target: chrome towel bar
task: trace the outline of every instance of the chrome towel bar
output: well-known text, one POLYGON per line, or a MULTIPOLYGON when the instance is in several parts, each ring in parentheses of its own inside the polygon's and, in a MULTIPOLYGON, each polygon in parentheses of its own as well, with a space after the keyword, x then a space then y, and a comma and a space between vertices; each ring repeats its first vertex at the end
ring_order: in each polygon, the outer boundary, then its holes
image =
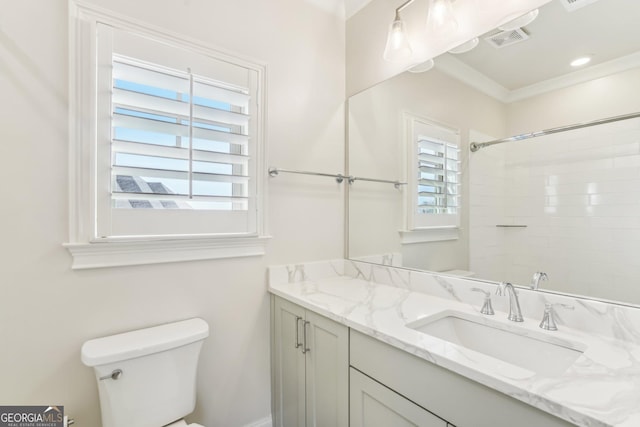
POLYGON ((386 183, 393 184, 396 189, 400 188, 400 186, 408 184, 405 182, 376 179, 350 176, 346 176, 341 174, 331 174, 315 172, 294 170, 272 167, 267 171, 271 177, 275 177, 282 173, 287 173, 309 175, 335 178, 337 183, 342 183, 346 179, 350 185, 357 181, 364 181, 371 182, 386 183))
POLYGON ((275 177, 282 173, 300 174, 317 176, 330 177, 335 178, 337 183, 342 183, 346 177, 341 174, 330 174, 314 172, 293 170, 272 167, 268 170, 270 177, 275 177))

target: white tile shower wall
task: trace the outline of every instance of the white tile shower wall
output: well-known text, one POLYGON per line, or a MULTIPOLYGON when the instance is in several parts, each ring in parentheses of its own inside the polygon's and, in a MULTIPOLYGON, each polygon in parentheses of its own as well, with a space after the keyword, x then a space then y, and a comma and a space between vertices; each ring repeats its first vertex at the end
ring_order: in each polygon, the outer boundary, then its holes
MULTIPOLYGON (((472 154, 469 160, 470 187, 469 244, 469 269, 479 277, 497 281, 505 280, 506 276, 505 265, 506 258, 505 237, 505 229, 496 227, 500 224, 511 224, 511 220, 504 216, 505 208, 505 202, 504 197, 506 185, 505 178, 505 151, 504 146, 495 146, 488 149, 479 151, 472 154)), ((476 132, 472 131, 469 138, 473 141, 489 140, 493 138, 484 138, 476 132)))
POLYGON ((640 118, 493 147, 474 154, 472 180, 476 185, 472 192, 473 221, 470 225, 472 232, 472 269, 482 269, 473 261, 487 254, 475 255, 474 244, 488 239, 486 232, 492 216, 511 224, 524 224, 527 228, 501 229, 504 252, 500 259, 505 263, 483 260, 486 277, 502 276, 516 283, 528 284, 534 271, 544 271, 548 273, 554 289, 565 292, 591 295, 613 300, 640 301, 640 287, 636 285, 640 272, 640 259, 636 256, 640 242, 640 118), (499 153, 489 154, 498 148, 504 149, 504 170, 496 157, 499 153), (490 176, 501 176, 504 186, 490 180, 490 176), (503 190, 502 204, 496 201, 495 193, 503 190))

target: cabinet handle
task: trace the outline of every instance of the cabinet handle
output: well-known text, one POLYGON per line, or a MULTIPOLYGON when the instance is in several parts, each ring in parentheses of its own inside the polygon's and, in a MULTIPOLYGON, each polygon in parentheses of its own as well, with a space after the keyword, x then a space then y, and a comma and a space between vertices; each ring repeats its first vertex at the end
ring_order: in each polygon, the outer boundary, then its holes
POLYGON ((299 338, 299 323, 301 319, 302 321, 302 317, 296 316, 296 320, 295 321, 296 325, 295 330, 295 337, 294 348, 298 349, 301 345, 298 338, 299 338))
POLYGON ((311 324, 310 323, 309 321, 304 321, 303 326, 303 332, 304 344, 302 352, 304 354, 310 351, 310 348, 307 347, 307 325, 311 324))

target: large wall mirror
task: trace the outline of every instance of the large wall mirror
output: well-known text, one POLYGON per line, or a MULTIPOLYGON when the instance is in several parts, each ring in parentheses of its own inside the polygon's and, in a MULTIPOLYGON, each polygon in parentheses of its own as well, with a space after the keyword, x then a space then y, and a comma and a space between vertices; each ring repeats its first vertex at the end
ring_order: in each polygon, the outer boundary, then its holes
POLYGON ((493 281, 508 281, 527 287, 539 271, 549 279, 540 282, 540 289, 640 305, 640 117, 523 140, 493 145, 471 153, 469 144, 640 112, 640 2, 633 0, 554 0, 540 8, 537 19, 521 28, 496 29, 480 37, 476 48, 465 53, 447 53, 435 58, 435 67, 421 73, 405 72, 349 98, 348 160, 349 174, 404 183, 399 186, 377 182, 355 181, 349 188, 348 257, 353 259, 493 281), (569 62, 581 57, 590 57, 590 62, 574 68, 569 62))

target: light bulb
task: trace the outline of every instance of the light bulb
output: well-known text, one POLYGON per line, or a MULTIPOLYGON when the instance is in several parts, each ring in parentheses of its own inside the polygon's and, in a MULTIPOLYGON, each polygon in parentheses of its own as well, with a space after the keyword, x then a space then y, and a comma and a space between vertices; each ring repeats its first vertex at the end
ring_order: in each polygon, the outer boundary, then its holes
POLYGON ((429 34, 435 37, 442 38, 449 36, 458 29, 458 24, 453 13, 451 2, 451 0, 432 0, 429 7, 427 22, 427 27, 429 34))
POLYGON ((385 60, 392 62, 400 62, 409 59, 413 52, 411 48, 407 34, 406 34, 404 22, 399 17, 396 13, 396 18, 390 26, 386 45, 383 56, 385 60))

